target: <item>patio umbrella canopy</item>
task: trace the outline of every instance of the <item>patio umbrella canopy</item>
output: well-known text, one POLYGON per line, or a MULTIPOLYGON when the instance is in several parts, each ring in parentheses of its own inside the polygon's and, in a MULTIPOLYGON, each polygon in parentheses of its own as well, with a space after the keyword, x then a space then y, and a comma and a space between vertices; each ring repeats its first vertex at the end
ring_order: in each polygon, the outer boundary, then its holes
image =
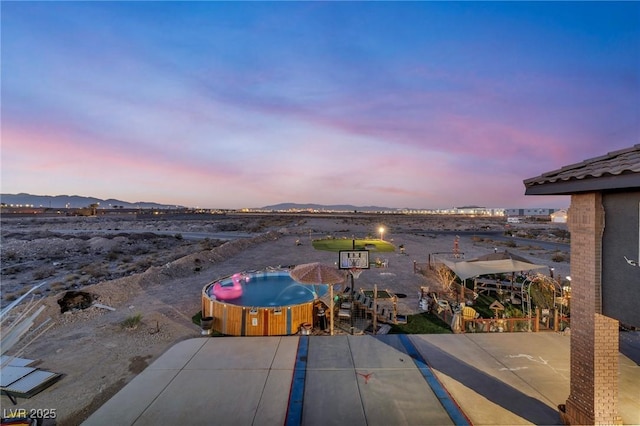
POLYGON ((290 271, 290 276, 296 281, 303 284, 335 284, 344 282, 346 278, 346 274, 332 266, 317 262, 311 263, 298 265, 290 271))
MULTIPOLYGON (((330 293, 330 300, 333 300, 333 285, 344 282, 346 279, 346 274, 342 271, 332 266, 316 262, 314 263, 310 263, 298 265, 291 270, 290 273, 291 278, 302 284, 325 284, 329 285, 330 293)), ((330 312, 330 325, 331 335, 334 335, 334 303, 329 303, 330 312)))

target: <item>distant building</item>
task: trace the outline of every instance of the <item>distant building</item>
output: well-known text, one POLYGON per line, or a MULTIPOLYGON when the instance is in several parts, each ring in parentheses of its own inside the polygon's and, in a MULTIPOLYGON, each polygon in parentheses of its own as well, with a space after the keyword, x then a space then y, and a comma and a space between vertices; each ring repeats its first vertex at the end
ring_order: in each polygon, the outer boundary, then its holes
POLYGON ((567 221, 567 216, 568 214, 566 209, 562 209, 552 212, 551 214, 551 221, 555 223, 566 223, 567 221))
POLYGON ((505 209, 505 216, 510 217, 524 217, 541 218, 545 217, 548 218, 556 209, 544 208, 529 208, 527 209, 505 209))

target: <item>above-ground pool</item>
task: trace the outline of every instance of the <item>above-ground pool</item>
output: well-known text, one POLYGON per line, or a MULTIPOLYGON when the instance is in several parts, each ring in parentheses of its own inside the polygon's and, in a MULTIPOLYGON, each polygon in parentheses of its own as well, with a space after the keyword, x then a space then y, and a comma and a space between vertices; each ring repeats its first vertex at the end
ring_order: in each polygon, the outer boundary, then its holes
POLYGON ((307 285, 298 283, 291 278, 288 271, 279 271, 275 272, 256 272, 239 274, 209 283, 202 290, 202 318, 213 318, 212 329, 225 335, 242 336, 268 336, 297 334, 302 324, 312 323, 314 318, 314 305, 318 298, 328 292, 328 286, 324 284, 307 285), (227 300, 218 298, 214 294, 224 297, 225 289, 230 290, 229 295, 235 297, 227 300), (231 290, 234 285, 241 295, 232 294, 231 290))

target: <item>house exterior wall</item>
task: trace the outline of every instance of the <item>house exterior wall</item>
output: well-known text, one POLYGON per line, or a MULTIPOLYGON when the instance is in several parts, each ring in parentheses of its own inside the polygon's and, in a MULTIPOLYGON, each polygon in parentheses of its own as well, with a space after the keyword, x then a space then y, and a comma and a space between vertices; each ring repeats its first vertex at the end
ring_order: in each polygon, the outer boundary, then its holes
POLYGON ((640 251, 640 190, 634 192, 616 193, 603 193, 603 204, 606 216, 606 224, 603 236, 603 262, 602 279, 603 283, 602 294, 603 313, 609 317, 617 319, 623 324, 635 327, 640 327, 640 311, 637 304, 640 299, 640 251))
POLYGON ((605 211, 600 192, 572 195, 568 216, 568 223, 571 234, 571 245, 572 307, 570 363, 571 367, 570 394, 566 404, 566 415, 570 424, 620 424, 621 420, 618 415, 618 321, 602 315, 602 261, 603 235, 605 227, 605 211))

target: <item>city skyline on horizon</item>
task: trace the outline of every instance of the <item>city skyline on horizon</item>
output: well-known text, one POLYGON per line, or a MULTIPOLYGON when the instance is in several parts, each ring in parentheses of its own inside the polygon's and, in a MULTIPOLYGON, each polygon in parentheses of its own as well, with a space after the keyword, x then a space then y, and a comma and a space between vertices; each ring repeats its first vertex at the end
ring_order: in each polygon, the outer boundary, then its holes
POLYGON ((254 210, 277 208, 306 209, 316 206, 323 209, 342 208, 357 209, 362 208, 366 209, 377 208, 390 211, 399 210, 421 211, 482 209, 491 210, 518 210, 549 209, 554 210, 567 209, 568 205, 559 208, 543 206, 524 207, 514 206, 496 206, 464 204, 444 207, 422 207, 414 208, 377 205, 326 204, 312 203, 291 203, 287 202, 258 206, 246 206, 235 208, 204 207, 196 205, 185 205, 158 203, 152 200, 143 200, 131 201, 113 197, 103 199, 101 198, 76 194, 64 194, 50 195, 20 193, 16 194, 2 194, 3 197, 8 196, 12 199, 16 196, 25 196, 36 199, 45 198, 49 199, 48 203, 31 201, 18 203, 2 201, 3 206, 12 207, 53 208, 83 208, 89 206, 91 200, 98 199, 99 209, 112 209, 123 208, 123 205, 137 206, 155 204, 163 205, 166 209, 173 207, 180 208, 214 210, 241 210, 245 209, 254 210), (72 202, 65 202, 63 198, 78 198, 83 200, 72 202), (119 203, 106 205, 102 203, 110 201, 119 203), (54 200, 59 202, 53 204, 54 200))
POLYGON ((2 193, 76 194, 206 208, 241 209, 286 203, 430 209, 469 205, 506 208, 567 208, 569 196, 525 196, 523 180, 639 143, 640 129, 640 27, 638 2, 498 2, 323 3, 131 2, 8 2, 2 8, 2 193))

